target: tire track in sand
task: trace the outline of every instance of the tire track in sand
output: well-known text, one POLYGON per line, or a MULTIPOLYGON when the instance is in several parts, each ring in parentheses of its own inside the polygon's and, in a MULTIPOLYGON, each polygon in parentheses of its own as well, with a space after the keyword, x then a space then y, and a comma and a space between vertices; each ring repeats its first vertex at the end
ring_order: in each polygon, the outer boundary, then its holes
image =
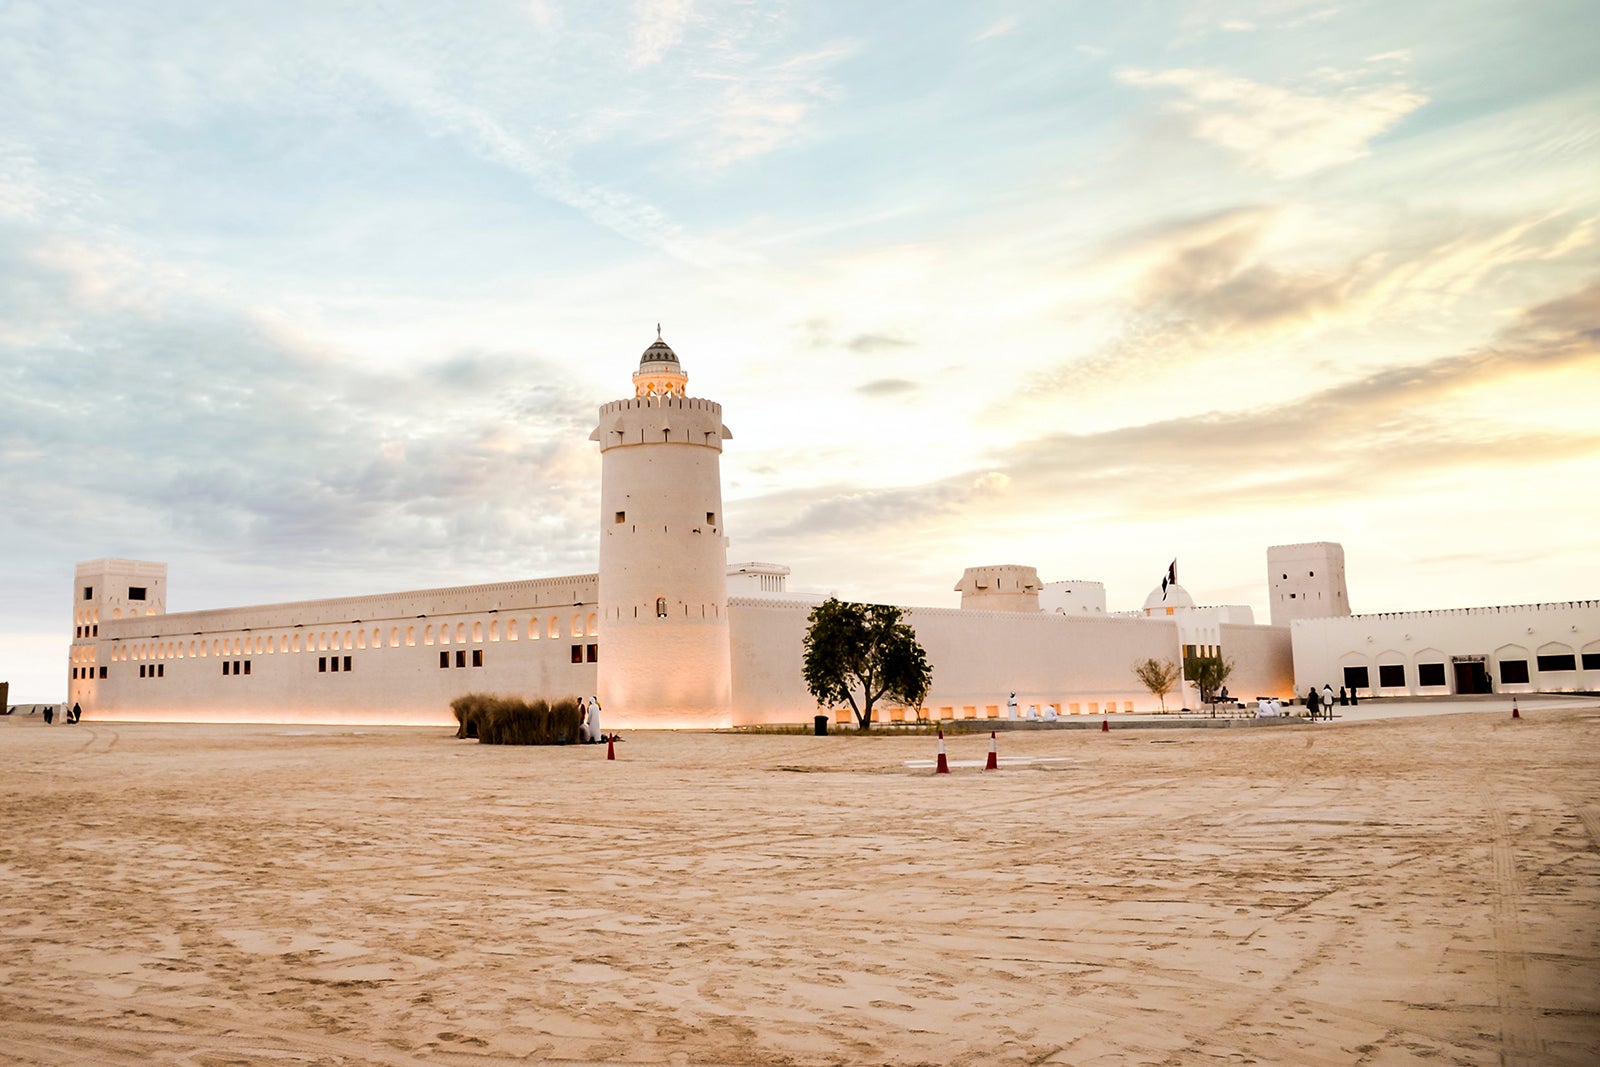
POLYGON ((1501 1033, 1501 1062, 1507 1067, 1530 1067, 1544 1061, 1544 1048, 1537 1031, 1537 1018, 1528 986, 1527 958, 1519 915, 1521 882, 1512 847, 1511 831, 1507 814, 1485 787, 1480 794, 1490 822, 1492 867, 1492 919, 1495 947, 1495 974, 1501 1033))

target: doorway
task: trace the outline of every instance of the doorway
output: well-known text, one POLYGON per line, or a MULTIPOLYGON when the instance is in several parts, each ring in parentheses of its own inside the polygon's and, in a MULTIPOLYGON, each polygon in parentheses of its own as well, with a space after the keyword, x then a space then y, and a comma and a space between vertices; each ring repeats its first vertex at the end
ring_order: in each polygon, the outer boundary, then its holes
POLYGON ((1464 695, 1493 693, 1492 684, 1487 672, 1487 656, 1451 657, 1455 678, 1455 693, 1464 695))

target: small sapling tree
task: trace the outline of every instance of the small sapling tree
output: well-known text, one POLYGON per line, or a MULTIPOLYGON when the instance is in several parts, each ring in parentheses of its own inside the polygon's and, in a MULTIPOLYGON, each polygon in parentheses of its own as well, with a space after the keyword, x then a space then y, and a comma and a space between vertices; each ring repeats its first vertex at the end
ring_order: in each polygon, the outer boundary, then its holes
POLYGON ((1184 659, 1184 673, 1188 680, 1196 684, 1200 692, 1202 702, 1214 705, 1218 693, 1221 689, 1234 668, 1233 662, 1220 656, 1191 656, 1184 659))
POLYGON ((831 708, 849 703, 861 731, 870 729, 874 704, 889 698, 911 708, 919 708, 931 683, 931 669, 911 627, 903 621, 901 610, 893 606, 849 603, 831 597, 810 613, 804 644, 803 674, 809 690, 822 706, 831 708))
POLYGON ((1161 711, 1165 712, 1165 696, 1171 691, 1179 676, 1178 664, 1171 660, 1158 660, 1153 657, 1134 663, 1133 670, 1140 682, 1159 700, 1161 711))

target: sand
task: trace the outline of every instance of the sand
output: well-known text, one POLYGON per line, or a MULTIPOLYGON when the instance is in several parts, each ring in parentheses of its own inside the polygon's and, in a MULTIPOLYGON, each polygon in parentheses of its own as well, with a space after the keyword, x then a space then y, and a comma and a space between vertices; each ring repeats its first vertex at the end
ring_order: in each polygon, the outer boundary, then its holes
MULTIPOLYGON (((932 739, 631 733, 611 763, 600 748, 496 749, 422 729, 0 723, 0 910, 0 1064, 484 1064, 507 1062, 686 1064, 1595 1064, 1600 1052, 1600 706, 1555 702, 1515 722, 1499 709, 1413 719, 1251 728, 1003 733, 1002 755, 1041 763, 938 777, 904 763, 933 756, 932 739)), ((956 762, 982 760, 989 741, 984 734, 949 741, 956 762)))

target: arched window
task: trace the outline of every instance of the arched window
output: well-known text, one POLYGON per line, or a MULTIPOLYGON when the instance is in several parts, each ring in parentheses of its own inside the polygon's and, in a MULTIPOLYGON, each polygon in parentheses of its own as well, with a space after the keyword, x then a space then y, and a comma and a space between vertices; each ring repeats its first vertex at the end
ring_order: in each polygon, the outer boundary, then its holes
POLYGON ((406 633, 406 646, 414 646, 416 642, 415 635, 415 629, 413 625, 408 625, 406 633))
POLYGON ((512 618, 507 621, 506 632, 506 638, 509 642, 518 640, 518 628, 516 619, 512 618))
POLYGON ((352 640, 353 635, 351 631, 346 631, 344 635, 344 648, 349 649, 353 647, 352 640))
POLYGON ((481 621, 474 621, 472 629, 472 641, 476 643, 483 641, 483 626, 481 621))
POLYGON ((366 631, 362 630, 356 632, 356 646, 358 649, 362 649, 366 648, 366 631))
POLYGON ((464 622, 457 624, 455 635, 456 643, 461 644, 466 643, 467 630, 464 622))
POLYGON ((431 624, 425 625, 423 639, 424 645, 434 645, 433 628, 431 624))
POLYGON ((587 634, 590 636, 597 636, 598 632, 597 615, 594 613, 590 613, 587 620, 587 634))
POLYGON ((548 617, 547 636, 553 639, 560 637, 559 622, 555 616, 548 617))
POLYGON ((297 653, 301 651, 301 635, 297 632, 292 637, 291 646, 292 652, 297 653))
POLYGON ((584 620, 582 615, 574 615, 572 619, 570 632, 572 636, 576 637, 584 635, 584 620))
POLYGON ((663 618, 667 617, 667 604, 665 596, 656 598, 656 617, 663 618))
POLYGON ((498 620, 491 620, 489 631, 489 640, 491 643, 500 641, 500 630, 498 620))
POLYGON ((529 640, 539 640, 541 635, 539 620, 535 617, 530 617, 527 624, 527 636, 529 640))
POLYGON ((389 647, 396 647, 399 643, 399 632, 398 627, 392 627, 389 637, 389 647))

